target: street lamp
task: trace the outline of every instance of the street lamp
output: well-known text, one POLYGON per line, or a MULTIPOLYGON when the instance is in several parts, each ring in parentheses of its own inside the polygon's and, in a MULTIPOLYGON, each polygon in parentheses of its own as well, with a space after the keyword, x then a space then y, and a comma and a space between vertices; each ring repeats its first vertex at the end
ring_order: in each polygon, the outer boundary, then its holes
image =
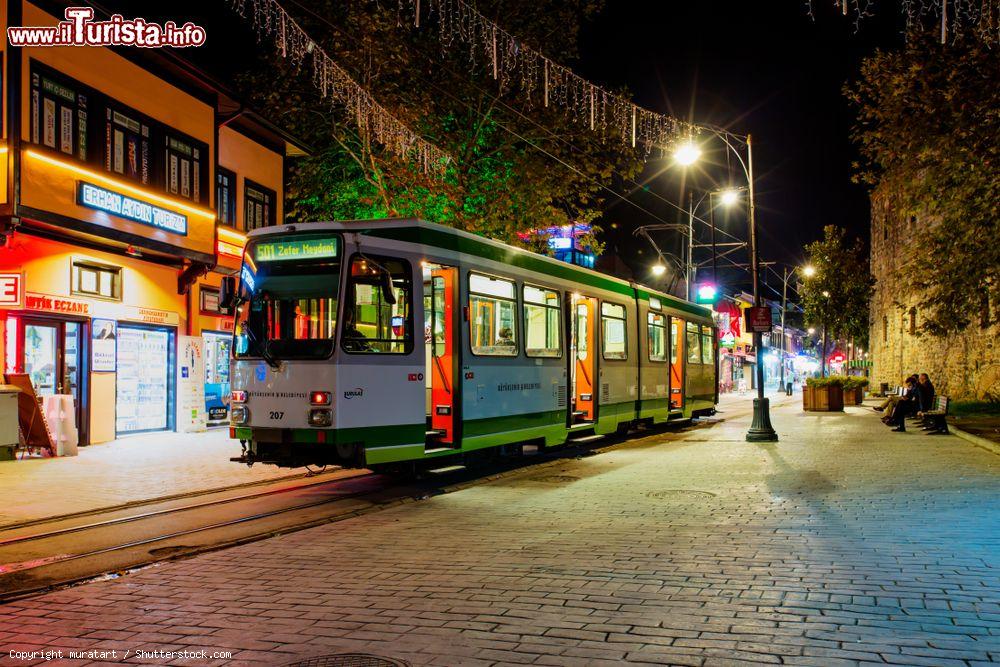
POLYGON ((802 270, 804 277, 813 277, 816 273, 815 267, 811 265, 806 265, 802 270))
POLYGON ((807 329, 807 333, 810 335, 814 335, 815 333, 815 328, 810 327, 810 328, 807 329))
POLYGON ((653 275, 658 277, 663 275, 666 272, 667 268, 663 263, 658 263, 652 267, 652 271, 653 275))
POLYGON ((689 140, 674 149, 673 155, 676 162, 683 166, 689 166, 695 163, 701 157, 702 151, 693 141, 689 140))
POLYGON ((738 199, 740 193, 736 190, 730 189, 722 192, 720 198, 721 202, 726 206, 730 206, 734 204, 738 199))
MULTIPOLYGON (((749 210, 749 235, 754 307, 762 306, 756 221, 755 212, 755 182, 753 169, 752 138, 749 134, 743 137, 721 130, 705 127, 706 131, 710 132, 723 142, 737 159, 743 169, 747 182, 749 210), (733 144, 731 139, 742 142, 746 147, 746 160, 733 144)), ((773 442, 779 439, 770 421, 769 410, 769 401, 764 394, 764 383, 762 343, 762 332, 754 332, 753 336, 756 353, 756 364, 757 396, 754 401, 753 421, 746 437, 747 441, 756 442, 773 442)), ((675 160, 682 165, 691 164, 700 157, 701 151, 689 141, 678 146, 674 153, 675 160)))

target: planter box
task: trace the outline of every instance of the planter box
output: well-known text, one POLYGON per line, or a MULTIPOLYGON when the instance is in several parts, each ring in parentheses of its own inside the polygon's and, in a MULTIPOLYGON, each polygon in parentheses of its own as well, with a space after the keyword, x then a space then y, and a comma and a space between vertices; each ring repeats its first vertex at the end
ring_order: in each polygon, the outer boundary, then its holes
POLYGON ((844 403, 844 392, 842 388, 834 386, 824 387, 811 387, 807 385, 803 390, 803 407, 805 411, 843 411, 844 403))
POLYGON ((862 404, 864 393, 864 388, 857 388, 855 389, 843 389, 843 401, 845 405, 852 405, 856 406, 862 404))

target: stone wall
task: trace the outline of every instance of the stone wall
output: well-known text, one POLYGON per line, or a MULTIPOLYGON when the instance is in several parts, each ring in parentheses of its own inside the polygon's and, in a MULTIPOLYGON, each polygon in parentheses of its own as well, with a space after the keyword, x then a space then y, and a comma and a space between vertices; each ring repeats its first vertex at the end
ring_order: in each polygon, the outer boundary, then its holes
POLYGON ((923 371, 929 374, 939 393, 958 399, 985 399, 1000 400, 1000 328, 995 317, 993 326, 981 327, 977 319, 964 332, 943 337, 934 336, 920 332, 920 294, 894 279, 894 271, 904 259, 907 246, 920 223, 916 217, 902 211, 884 189, 877 189, 872 195, 871 240, 871 269, 876 281, 870 312, 870 331, 869 350, 873 361, 872 386, 876 390, 883 381, 897 387, 905 376, 923 371))

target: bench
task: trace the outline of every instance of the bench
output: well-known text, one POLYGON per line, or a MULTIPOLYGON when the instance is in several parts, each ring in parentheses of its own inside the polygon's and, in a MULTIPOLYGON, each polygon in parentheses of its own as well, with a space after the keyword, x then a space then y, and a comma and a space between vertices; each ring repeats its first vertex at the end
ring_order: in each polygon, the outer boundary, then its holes
POLYGON ((928 425, 925 429, 934 433, 948 434, 949 431, 946 419, 948 414, 949 404, 950 400, 948 396, 938 395, 934 398, 932 409, 927 411, 919 412, 917 416, 925 419, 928 425))

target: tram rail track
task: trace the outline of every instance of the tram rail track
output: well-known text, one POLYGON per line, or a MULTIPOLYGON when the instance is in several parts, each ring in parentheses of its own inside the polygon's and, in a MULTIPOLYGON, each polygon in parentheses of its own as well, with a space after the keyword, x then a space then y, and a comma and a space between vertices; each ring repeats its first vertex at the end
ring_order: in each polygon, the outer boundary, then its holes
MULTIPOLYGON (((127 572, 164 561, 178 559, 359 516, 374 511, 514 475, 537 473, 551 466, 561 465, 570 457, 600 453, 637 440, 635 436, 612 436, 598 443, 570 441, 566 447, 537 456, 518 457, 468 468, 461 467, 433 478, 402 480, 362 470, 340 470, 335 477, 291 485, 288 477, 259 492, 231 495, 242 487, 149 501, 135 505, 54 518, 11 527, 0 527, 0 603, 92 579, 127 572), (205 499, 199 502, 176 505, 194 495, 205 499), (41 525, 54 526, 51 530, 27 532, 41 525), (90 522, 95 514, 108 518, 90 522)), ((667 431, 658 429, 645 433, 651 437, 667 431)), ((729 413, 722 420, 743 416, 729 413)))

